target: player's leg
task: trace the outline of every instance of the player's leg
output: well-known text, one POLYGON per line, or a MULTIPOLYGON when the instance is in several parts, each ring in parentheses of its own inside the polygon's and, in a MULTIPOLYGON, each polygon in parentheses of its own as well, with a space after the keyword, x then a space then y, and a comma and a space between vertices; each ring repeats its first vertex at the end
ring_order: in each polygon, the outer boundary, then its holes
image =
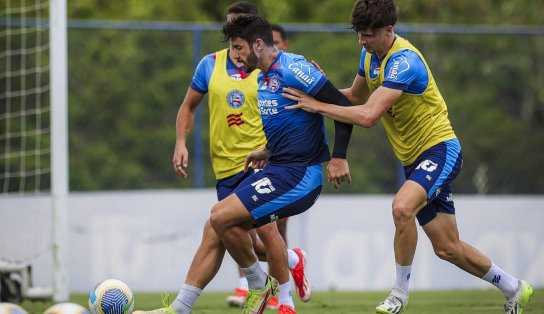
POLYGON ((289 247, 287 237, 287 225, 288 217, 284 217, 286 218, 279 219, 276 223, 277 223, 277 228, 279 233, 283 239, 285 243, 286 247, 289 247))
POLYGON ((212 207, 210 219, 211 224, 231 256, 241 268, 248 281, 248 285, 249 291, 244 310, 255 311, 260 313, 270 297, 277 294, 278 288, 278 281, 267 275, 261 267, 254 251, 252 241, 248 231, 253 228, 255 221, 236 194, 232 194, 212 207))
POLYGON ((135 311, 134 314, 187 314, 191 312, 192 307, 202 291, 215 276, 220 268, 225 252, 225 248, 215 231, 211 226, 208 219, 204 225, 203 236, 201 242, 194 256, 185 281, 174 301, 170 304, 165 304, 165 307, 147 312, 141 311, 135 311))
POLYGON ((518 279, 503 270, 492 262, 485 254, 468 244, 460 240, 459 237, 455 216, 450 214, 438 213, 435 219, 434 219, 422 227, 431 241, 434 250, 437 256, 457 266, 465 271, 494 285, 504 293, 506 299, 505 308, 505 313, 521 313, 529 301, 533 293, 533 289, 528 283, 518 279))
MULTIPOLYGON (((282 218, 301 213, 311 207, 321 192, 322 182, 322 172, 320 164, 308 167, 300 166, 277 166, 269 165, 264 170, 257 173, 243 182, 236 188, 235 193, 223 201, 232 201, 230 205, 222 202, 212 212, 212 225, 220 236, 225 246, 233 258, 243 267, 248 264, 248 260, 242 260, 248 257, 244 255, 240 247, 239 232, 240 227, 247 228, 253 225, 260 227, 282 218), (246 210, 245 214, 250 216, 244 216, 242 208, 246 210), (214 212, 218 213, 215 221, 214 212)), ((283 259, 282 263, 277 264, 280 269, 286 269, 287 262, 285 246, 275 226, 272 234, 262 234, 280 258, 276 257, 270 258, 277 261, 283 259), (267 235, 273 237, 268 240, 267 235)), ((256 302, 251 301, 252 295, 260 293, 257 289, 254 294, 250 276, 244 269, 250 288, 250 292, 246 304, 246 309, 253 308, 253 305, 264 306, 260 299, 256 302)), ((255 307, 260 312, 263 308, 255 307)), ((270 249, 267 244, 266 251, 270 249)), ((288 278, 288 272, 285 277, 288 278)))
POLYGON ((257 228, 258 239, 260 239, 266 248, 266 253, 269 270, 271 276, 277 279, 280 285, 279 298, 271 298, 267 304, 267 308, 272 309, 276 309, 282 305, 290 307, 294 310, 295 307, 290 292, 291 288, 289 278, 288 251, 282 238, 278 231, 276 223, 274 222, 257 228))
POLYGON ((417 242, 417 228, 415 220, 417 212, 425 205, 427 197, 424 189, 417 183, 408 179, 403 185, 395 196, 392 207, 395 227, 394 244, 394 248, 396 267, 396 280, 389 296, 376 307, 377 313, 392 314, 401 313, 407 306, 409 295, 409 282, 411 271, 411 267, 415 254, 417 242))
POLYGON ((487 273, 491 266, 491 261, 483 254, 475 248, 460 240, 456 220, 454 214, 438 213, 436 217, 422 227, 431 242, 435 253, 438 257, 451 263, 471 274, 477 277, 481 278, 487 273))
MULTIPOLYGON (((251 169, 246 172, 242 171, 226 178, 219 179, 216 184, 217 196, 218 200, 221 201, 231 194, 238 185, 255 172, 251 169)), ((229 295, 226 299, 227 305, 235 307, 244 307, 246 298, 248 294, 248 285, 247 280, 241 269, 237 267, 238 275, 238 283, 233 295, 229 295)), ((250 233, 255 250, 257 253, 259 260, 265 261, 266 257, 262 246, 262 242, 258 240, 255 230, 251 230, 250 233), (258 253, 262 251, 262 254, 258 253)))
POLYGON ((431 202, 438 196, 447 198, 441 188, 455 178, 461 167, 461 151, 459 142, 456 139, 440 143, 423 152, 413 164, 404 167, 405 175, 407 179, 396 195, 393 201, 393 217, 395 225, 394 247, 396 266, 396 278, 394 286, 388 298, 378 305, 376 309, 378 313, 396 314, 402 312, 407 304, 409 296, 409 283, 417 242, 417 228, 415 219, 417 215, 420 225, 424 225, 435 217, 437 207, 431 206, 431 202))

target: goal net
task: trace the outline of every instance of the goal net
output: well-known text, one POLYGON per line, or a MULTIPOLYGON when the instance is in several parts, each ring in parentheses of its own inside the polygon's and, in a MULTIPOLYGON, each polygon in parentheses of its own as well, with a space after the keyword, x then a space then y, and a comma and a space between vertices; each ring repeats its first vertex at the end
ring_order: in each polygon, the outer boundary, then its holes
MULTIPOLYGON (((0 9, 0 87, 0 188, 2 192, 0 198, 0 273, 16 273, 21 279, 23 297, 34 298, 47 297, 58 293, 59 283, 58 274, 64 272, 64 259, 58 254, 59 250, 58 233, 55 229, 64 230, 61 224, 66 218, 55 207, 54 170, 54 131, 52 114, 53 108, 51 100, 53 81, 51 60, 54 58, 52 54, 50 18, 50 2, 46 0, 3 0, 0 9)), ((54 299, 65 299, 63 295, 54 299)), ((59 13, 65 12, 63 6, 59 13)))

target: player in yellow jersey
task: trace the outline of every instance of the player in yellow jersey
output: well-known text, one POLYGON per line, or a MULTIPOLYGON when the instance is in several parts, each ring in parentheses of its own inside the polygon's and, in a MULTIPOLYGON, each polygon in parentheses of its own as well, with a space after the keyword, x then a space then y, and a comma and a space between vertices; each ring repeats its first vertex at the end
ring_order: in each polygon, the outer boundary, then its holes
MULTIPOLYGON (((189 154, 186 144, 186 138, 193 126, 195 110, 207 92, 210 117, 210 154, 213 168, 217 181, 216 185, 218 201, 228 197, 242 181, 253 174, 253 168, 245 173, 244 168, 247 155, 252 151, 267 145, 257 104, 257 76, 260 71, 245 72, 242 65, 230 56, 228 48, 205 56, 197 67, 191 84, 179 109, 176 124, 177 139, 173 159, 173 167, 181 177, 186 178, 189 159, 189 154)), ((311 289, 308 283, 304 270, 305 257, 299 249, 286 250, 285 244, 278 231, 275 222, 256 229, 258 237, 252 232, 253 243, 260 259, 269 261, 270 272, 280 283, 279 296, 274 303, 268 304, 273 308, 287 314, 296 313, 290 291, 289 270, 303 282, 296 286, 303 301, 309 301, 311 289)), ((165 307, 150 312, 155 313, 183 314, 189 313, 201 292, 217 273, 223 257, 218 255, 223 244, 208 221, 205 223, 202 241, 195 255, 184 284, 175 300, 165 307)), ((241 1, 231 4, 227 11, 227 20, 243 15, 259 15, 257 7, 253 4, 241 1)), ((230 305, 243 307, 248 288, 243 276, 241 282, 242 287, 237 289, 238 294, 227 299, 230 305)))
POLYGON ((284 89, 285 96, 299 103, 291 109, 300 108, 310 112, 317 112, 342 122, 360 125, 369 129, 381 120, 397 158, 402 162, 407 180, 394 197, 392 208, 395 227, 394 246, 396 266, 396 280, 390 295, 376 307, 377 313, 393 314, 402 313, 408 302, 411 271, 417 240, 416 218, 431 242, 437 256, 457 266, 463 270, 490 283, 500 289, 506 297, 504 308, 506 314, 522 313, 533 293, 532 287, 525 281, 517 279, 494 264, 486 255, 459 239, 451 188, 451 182, 458 174, 462 165, 461 147, 449 121, 447 108, 429 68, 421 53, 405 39, 395 34, 394 29, 397 19, 397 8, 393 0, 357 0, 351 13, 352 28, 356 31, 362 52, 359 70, 351 87, 342 91, 355 105, 351 107, 333 106, 321 103, 295 89, 284 89))

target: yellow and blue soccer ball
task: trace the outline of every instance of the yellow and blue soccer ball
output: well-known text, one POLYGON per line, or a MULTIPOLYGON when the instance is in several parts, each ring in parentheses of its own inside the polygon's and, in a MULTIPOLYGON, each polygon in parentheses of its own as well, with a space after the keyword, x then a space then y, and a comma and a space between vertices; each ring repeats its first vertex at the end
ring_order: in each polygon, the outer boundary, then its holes
POLYGON ((91 314, 131 314, 134 308, 134 298, 131 289, 122 281, 115 279, 107 279, 97 284, 91 292, 89 298, 89 309, 91 314))
POLYGON ((43 314, 89 314, 89 310, 79 304, 71 303, 65 302, 67 303, 59 303, 52 306, 45 310, 43 314))

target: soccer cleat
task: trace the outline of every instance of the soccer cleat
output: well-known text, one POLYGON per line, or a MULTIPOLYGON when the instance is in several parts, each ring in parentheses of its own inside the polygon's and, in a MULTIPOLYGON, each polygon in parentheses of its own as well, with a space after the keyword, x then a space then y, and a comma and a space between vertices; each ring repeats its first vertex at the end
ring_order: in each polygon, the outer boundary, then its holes
POLYGON ((166 293, 162 295, 162 302, 164 307, 162 308, 157 309, 149 311, 144 311, 138 310, 140 311, 134 311, 133 314, 177 314, 175 310, 169 305, 169 293, 166 293))
POLYGON ((278 314, 296 314, 296 310, 292 307, 287 305, 281 305, 278 310, 278 314))
POLYGON ((305 251, 294 247, 293 251, 299 256, 299 261, 297 265, 292 269, 290 271, 294 281, 296 290, 298 295, 303 302, 308 302, 311 297, 311 286, 305 272, 306 259, 306 255, 307 255, 305 251))
POLYGON ((406 307, 408 302, 403 300, 398 297, 393 295, 390 295, 376 307, 376 313, 383 314, 398 314, 402 312, 406 307))
POLYGON ((268 309, 275 310, 279 308, 279 301, 277 296, 272 296, 268 301, 266 304, 266 308, 268 309))
POLYGON ((533 294, 533 287, 525 281, 520 280, 520 287, 513 298, 505 302, 504 306, 505 314, 521 314, 529 302, 533 294))
POLYGON ((259 290, 252 290, 250 289, 247 297, 245 306, 242 314, 262 314, 266 306, 267 301, 273 296, 277 295, 279 288, 279 284, 277 280, 268 275, 265 287, 259 290))
POLYGON ((227 304, 232 307, 238 307, 243 308, 249 291, 244 289, 238 288, 235 289, 235 294, 227 297, 226 300, 227 304))
POLYGON ((165 307, 149 311, 134 311, 133 314, 177 314, 171 306, 167 306, 165 307))

